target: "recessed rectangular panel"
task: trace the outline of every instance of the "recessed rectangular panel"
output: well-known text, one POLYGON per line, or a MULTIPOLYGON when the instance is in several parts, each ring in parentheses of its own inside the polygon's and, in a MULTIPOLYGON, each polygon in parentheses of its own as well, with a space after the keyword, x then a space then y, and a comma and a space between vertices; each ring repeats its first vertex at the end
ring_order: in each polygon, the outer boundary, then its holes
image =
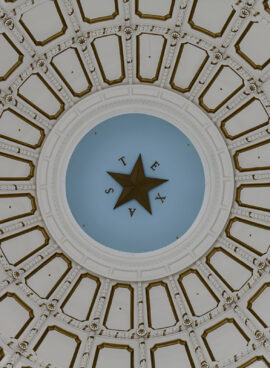
POLYGON ((64 313, 74 318, 82 321, 89 319, 93 306, 95 302, 98 291, 100 287, 100 283, 99 279, 95 277, 88 274, 82 274, 79 278, 70 292, 64 301, 61 307, 64 313))
POLYGON ((6 33, 1 33, 0 36, 0 48, 1 50, 5 50, 5 52, 1 52, 0 65, 0 81, 2 81, 7 80, 12 73, 20 66, 23 60, 23 55, 7 35, 6 33))
POLYGON ((110 35, 97 38, 92 42, 92 47, 104 82, 110 85, 121 82, 125 77, 124 59, 122 41, 121 37, 117 35, 110 35))
POLYGON ((1 248, 3 252, 9 263, 16 266, 48 244, 49 238, 47 234, 44 229, 39 226, 34 227, 26 230, 12 235, 6 238, 1 239, 0 242, 1 248))
POLYGON ((179 284, 188 304, 192 314, 198 316, 200 316, 210 311, 215 308, 218 304, 218 300, 216 296, 202 277, 196 270, 190 270, 180 275, 178 280, 179 284))
POLYGON ((36 46, 43 46, 51 42, 61 36, 65 33, 67 28, 65 20, 62 14, 61 10, 57 1, 48 1, 40 3, 23 13, 20 19, 20 22, 25 31, 36 46))
POLYGON ((257 209, 269 212, 270 210, 270 185, 268 184, 257 184, 259 185, 253 184, 255 185, 243 185, 238 188, 237 193, 237 201, 240 206, 257 209))
POLYGON ((270 169, 269 159, 270 155, 270 140, 267 140, 251 146, 247 148, 237 151, 234 156, 235 163, 236 167, 240 172, 254 170, 263 170, 270 169))
POLYGON ((55 254, 38 267, 28 274, 25 279, 28 286, 37 294, 42 298, 48 298, 62 281, 69 271, 71 267, 70 262, 63 254, 55 254))
POLYGON ((223 361, 239 353, 239 351, 244 351, 246 348, 249 341, 249 338, 235 321, 234 319, 226 319, 209 328, 204 332, 203 337, 208 351, 210 356, 213 361, 223 361))
POLYGON ((3 223, 21 218, 35 213, 36 209, 35 199, 29 194, 12 194, 6 195, 0 195, 0 224, 3 223))
POLYGON ((0 180, 8 181, 11 180, 29 180, 33 177, 34 171, 34 166, 32 162, 28 160, 23 159, 19 157, 3 153, 0 153, 0 180))
POLYGON ((178 317, 176 313, 169 289, 167 284, 162 282, 156 282, 148 285, 146 289, 147 308, 148 316, 148 322, 150 327, 154 329, 163 328, 173 326, 178 322, 178 317))
POLYGON ((73 95, 77 97, 80 97, 91 91, 92 85, 83 62, 81 57, 77 49, 71 47, 56 55, 52 60, 51 64, 60 77, 65 83, 73 95))
POLYGON ((269 118, 267 112, 261 102, 257 98, 253 98, 247 102, 227 117, 221 122, 221 127, 226 137, 230 139, 234 139, 253 131, 268 124, 269 118))
POLYGON ((23 84, 19 87, 18 92, 18 96, 22 98, 26 102, 49 119, 54 119, 58 118, 64 109, 64 104, 56 93, 40 74, 35 73, 26 79, 23 84))
POLYGON ((252 68, 260 70, 264 69, 268 65, 270 61, 270 52, 269 47, 267 47, 270 34, 270 30, 266 22, 253 22, 251 21, 246 27, 237 41, 235 45, 236 51, 252 68))
POLYGON ((270 244, 269 240, 270 238, 270 227, 265 226, 258 223, 245 220, 239 218, 235 218, 230 221, 226 231, 228 237, 244 246, 245 247, 261 256, 267 252, 269 248, 270 244))
POLYGON ((34 348, 34 352, 35 351, 39 359, 48 362, 55 367, 71 368, 74 366, 78 353, 80 347, 81 341, 78 336, 67 330, 65 330, 57 326, 49 326, 38 341, 34 348))
POLYGON ((110 296, 104 320, 104 324, 107 328, 111 329, 120 330, 125 330, 127 331, 133 328, 134 324, 133 317, 134 319, 134 294, 133 289, 130 285, 122 284, 117 284, 113 286, 110 296))
POLYGON ((192 28, 209 36, 214 38, 222 36, 231 20, 235 12, 232 6, 232 2, 229 0, 218 1, 216 0, 193 0, 193 3, 190 15, 188 21, 192 28))
POLYGON ((143 33, 137 36, 137 77, 140 81, 152 83, 158 80, 166 45, 166 39, 162 35, 154 34, 143 33))
POLYGON ((172 17, 172 15, 175 3, 175 0, 168 0, 164 1, 150 0, 144 1, 146 0, 135 0, 135 12, 140 18, 144 18, 162 20, 166 20, 172 17))
POLYGON ((179 340, 171 341, 154 345, 150 350, 151 354, 152 368, 162 368, 166 367, 173 368, 179 368, 179 362, 181 362, 181 367, 188 368, 195 368, 195 366, 187 344, 185 341, 179 340))
POLYGON ((34 317, 32 309, 22 300, 14 293, 7 292, 0 297, 0 328, 1 334, 7 338, 18 338, 27 327, 33 318, 34 317))
POLYGON ((238 92, 239 92, 244 85, 243 79, 232 69, 228 66, 222 65, 212 79, 208 84, 199 98, 199 102, 202 107, 208 112, 214 113, 236 94, 238 92))
POLYGON ((239 260, 228 252, 222 248, 215 248, 206 256, 206 262, 211 269, 215 272, 228 288, 233 291, 237 291, 251 278, 252 274, 252 269, 239 260))
POLYGON ((134 368, 134 354, 133 349, 126 345, 114 344, 108 343, 104 343, 97 346, 92 366, 92 368, 110 368, 114 367, 121 368, 134 368))
POLYGON ((193 85, 198 77, 209 57, 206 51, 199 47, 193 45, 189 43, 181 44, 179 52, 176 60, 171 79, 170 83, 173 88, 182 92, 186 92, 190 91, 193 85))
POLYGON ((44 130, 14 110, 10 109, 6 109, 2 114, 0 121, 0 138, 1 138, 17 143, 33 148, 40 147, 45 136, 44 130))
POLYGON ((84 21, 88 23, 92 23, 103 22, 114 19, 119 13, 118 0, 90 0, 92 1, 84 0, 77 0, 77 1, 81 15, 84 21))

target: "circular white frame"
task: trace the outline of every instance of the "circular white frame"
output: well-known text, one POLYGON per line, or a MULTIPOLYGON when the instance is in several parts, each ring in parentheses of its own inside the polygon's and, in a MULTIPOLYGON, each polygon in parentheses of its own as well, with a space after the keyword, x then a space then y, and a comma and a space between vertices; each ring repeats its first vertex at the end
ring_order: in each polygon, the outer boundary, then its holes
POLYGON ((64 252, 68 254, 72 259, 90 271, 103 276, 124 281, 144 281, 164 277, 187 268, 209 250, 222 231, 228 218, 232 204, 234 189, 233 165, 227 148, 222 136, 208 117, 194 104, 178 94, 157 87, 132 85, 115 87, 90 95, 70 109, 57 123, 49 135, 43 147, 40 157, 37 170, 37 190, 39 207, 46 225, 51 235, 64 252), (84 135, 98 124, 111 117, 122 114, 138 112, 153 115, 168 121, 176 126, 189 138, 196 148, 203 164, 206 184, 204 200, 200 211, 194 223, 182 237, 166 247, 146 253, 130 253, 114 250, 99 243, 84 232, 73 217, 66 198, 65 181, 67 166, 74 149, 84 135))

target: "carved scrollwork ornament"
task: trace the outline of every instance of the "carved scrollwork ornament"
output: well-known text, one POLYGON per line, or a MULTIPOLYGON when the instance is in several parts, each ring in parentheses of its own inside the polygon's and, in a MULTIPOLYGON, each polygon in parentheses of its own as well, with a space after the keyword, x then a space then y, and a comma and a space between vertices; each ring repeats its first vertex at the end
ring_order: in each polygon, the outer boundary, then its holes
POLYGON ((133 28, 129 26, 128 26, 124 28, 124 32, 126 36, 126 38, 131 38, 131 37, 133 34, 133 28))
POLYGON ((143 337, 145 336, 147 332, 145 328, 143 327, 145 326, 140 326, 136 331, 136 332, 139 337, 143 337))
POLYGON ((78 38, 77 41, 78 45, 81 47, 82 51, 86 51, 87 49, 87 39, 84 37, 82 36, 78 38))
POLYGON ((216 51, 213 56, 213 58, 217 61, 221 61, 223 59, 223 55, 220 51, 216 51))
POLYGON ((256 83, 250 83, 248 87, 248 91, 251 93, 256 93, 258 89, 256 83))
POLYGON ((188 327, 192 325, 192 321, 191 318, 187 317, 184 317, 183 324, 184 322, 184 325, 188 327))
POLYGON ((243 18, 247 18, 250 14, 250 13, 249 9, 245 8, 242 8, 240 11, 240 17, 243 18))
POLYGON ((259 270, 263 270, 266 266, 266 262, 264 261, 259 261, 257 265, 257 266, 259 270))
POLYGON ((174 42, 175 41, 179 40, 180 37, 180 33, 176 31, 173 31, 171 34, 171 38, 174 42))
POLYGON ((93 320, 90 324, 90 329, 93 331, 97 331, 99 328, 99 323, 94 321, 93 320))
POLYGON ((86 43, 86 38, 82 36, 78 38, 77 41, 80 46, 84 46, 86 43))
POLYGON ((5 23, 5 26, 9 28, 11 31, 14 27, 14 23, 12 19, 11 18, 7 18, 9 19, 6 19, 4 25, 5 23))
POLYGON ((43 71, 47 68, 46 65, 46 63, 44 59, 41 59, 37 61, 37 67, 43 71))
POLYGON ((264 333, 262 331, 258 330, 255 331, 255 336, 256 340, 262 340, 260 339, 264 338, 264 333))
POLYGON ((16 280, 20 279, 20 278, 22 274, 23 273, 18 270, 13 270, 12 273, 13 278, 16 280))
POLYGON ((225 304, 230 305, 234 302, 234 300, 232 296, 227 296, 225 299, 225 304))
POLYGON ((28 349, 28 342, 27 341, 23 341, 19 343, 18 346, 20 350, 25 351, 28 349))
POLYGON ((15 103, 15 99, 13 95, 11 94, 7 94, 9 95, 6 95, 5 99, 5 103, 8 105, 14 105, 15 103))
POLYGON ((212 60, 211 64, 214 65, 215 65, 222 61, 223 57, 223 54, 219 51, 215 51, 212 55, 212 60))
POLYGON ((56 309, 56 303, 52 301, 47 303, 47 308, 50 312, 54 312, 56 309))

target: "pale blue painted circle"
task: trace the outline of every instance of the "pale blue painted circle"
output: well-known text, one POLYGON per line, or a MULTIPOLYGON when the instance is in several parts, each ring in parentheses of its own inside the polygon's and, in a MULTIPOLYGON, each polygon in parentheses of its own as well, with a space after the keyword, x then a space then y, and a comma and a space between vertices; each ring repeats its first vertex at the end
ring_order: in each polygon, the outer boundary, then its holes
POLYGON ((111 118, 101 123, 85 135, 74 150, 69 163, 66 176, 66 190, 68 203, 75 219, 82 229, 95 240, 104 245, 117 250, 129 252, 144 252, 157 250, 173 242, 187 231, 193 223, 199 212, 203 201, 205 189, 205 180, 203 166, 197 151, 189 139, 178 129, 173 125, 159 118, 143 114, 126 114, 111 118), (106 172, 109 171, 130 174, 135 163, 141 152, 146 176, 170 180, 151 191, 149 195, 152 211, 151 216, 135 199, 116 209, 113 208, 123 188, 106 172), (155 197, 159 194, 167 197, 164 203, 155 197), (156 160, 160 165, 153 171, 150 167, 156 160), (134 215, 130 216, 129 208, 136 208, 134 215), (124 155, 126 166, 118 159, 124 155), (109 188, 113 188, 115 192, 105 193, 109 188))

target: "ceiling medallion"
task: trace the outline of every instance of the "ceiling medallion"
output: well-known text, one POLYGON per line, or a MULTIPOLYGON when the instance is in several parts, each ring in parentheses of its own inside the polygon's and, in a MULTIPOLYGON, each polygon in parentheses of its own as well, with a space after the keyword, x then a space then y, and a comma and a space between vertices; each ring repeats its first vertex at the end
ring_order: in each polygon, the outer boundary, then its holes
MULTIPOLYGON (((94 272, 107 276, 112 275, 120 280, 146 280, 164 276, 185 268, 201 257, 212 245, 219 235, 227 220, 231 207, 234 187, 232 163, 226 146, 218 130, 204 113, 192 103, 182 97, 156 87, 144 86, 123 86, 111 88, 109 94, 105 91, 99 92, 84 99, 63 116, 54 127, 43 148, 39 162, 37 173, 37 184, 39 203, 41 211, 47 226, 51 234, 64 251, 80 264, 94 272), (144 253, 133 253, 131 258, 128 252, 112 249, 99 242, 84 231, 74 219, 67 200, 65 182, 69 161, 75 148, 85 135, 107 119, 124 114, 133 114, 139 111, 143 114, 151 115, 166 120, 187 136, 195 147, 202 163, 205 177, 205 190, 202 206, 195 220, 186 233, 163 248, 144 253)), ((124 198, 128 192, 124 189, 116 203, 116 207, 133 196, 136 200, 133 186, 133 193, 124 198)), ((142 175, 142 163, 139 158, 134 168, 142 175)), ((110 176, 119 180, 121 185, 125 186, 117 174, 110 172, 110 176)), ((150 208, 146 199, 145 206, 149 213, 150 208)), ((161 184, 165 181, 155 181, 161 184)), ((121 176, 126 178, 130 176, 121 176)))
POLYGON ((134 114, 129 113, 114 116, 100 123, 90 130, 80 141, 75 148, 69 161, 66 176, 66 192, 68 205, 74 218, 83 231, 98 242, 113 249, 126 252, 139 253, 152 251, 165 247, 184 235, 193 223, 198 215, 202 205, 205 191, 205 181, 203 165, 196 149, 192 143, 184 133, 174 125, 163 119, 147 114, 138 113, 134 114))

